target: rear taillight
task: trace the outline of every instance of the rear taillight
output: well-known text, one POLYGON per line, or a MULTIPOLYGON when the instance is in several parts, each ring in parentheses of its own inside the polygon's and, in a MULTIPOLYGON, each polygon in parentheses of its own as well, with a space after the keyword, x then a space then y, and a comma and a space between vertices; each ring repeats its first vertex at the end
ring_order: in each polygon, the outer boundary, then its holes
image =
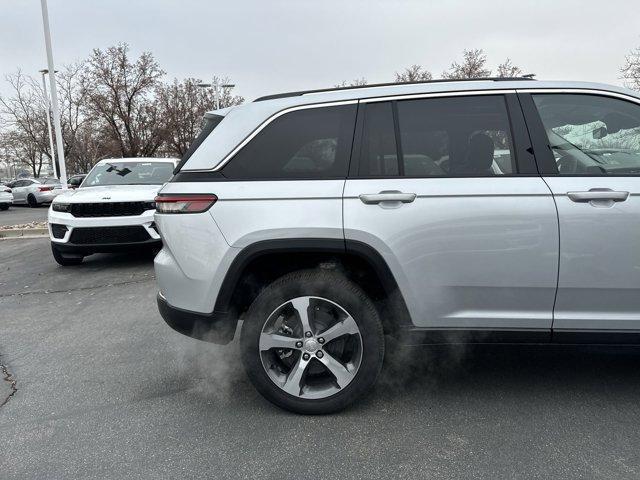
POLYGON ((52 186, 39 186, 38 188, 40 192, 50 191, 54 189, 54 187, 52 186))
POLYGON ((217 196, 212 194, 166 194, 155 197, 156 211, 163 214, 193 213, 200 213, 209 209, 217 200, 217 196))

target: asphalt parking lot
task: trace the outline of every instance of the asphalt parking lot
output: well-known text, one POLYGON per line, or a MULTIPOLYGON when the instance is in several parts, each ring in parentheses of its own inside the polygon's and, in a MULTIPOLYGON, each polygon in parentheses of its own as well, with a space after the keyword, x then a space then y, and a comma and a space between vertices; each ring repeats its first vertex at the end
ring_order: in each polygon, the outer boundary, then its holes
POLYGON ((0 211, 0 226, 7 225, 15 225, 33 222, 43 222, 47 220, 48 205, 43 205, 35 208, 31 208, 27 206, 17 205, 13 205, 8 210, 0 211))
MULTIPOLYGON (((81 478, 269 478, 277 479, 372 478, 636 478, 640 477, 640 355, 635 350, 574 348, 512 347, 459 348, 449 353, 414 348, 384 370, 382 381, 367 399, 340 414, 320 417, 293 416, 270 405, 253 390, 241 370, 235 343, 222 348, 184 337, 167 328, 156 311, 152 262, 128 255, 90 257, 79 267, 58 267, 49 254, 47 239, 0 240, 0 361, 16 380, 17 391, 0 409, 0 477, 4 479, 81 478)), ((0 405, 11 391, 6 383, 0 390, 0 405)))

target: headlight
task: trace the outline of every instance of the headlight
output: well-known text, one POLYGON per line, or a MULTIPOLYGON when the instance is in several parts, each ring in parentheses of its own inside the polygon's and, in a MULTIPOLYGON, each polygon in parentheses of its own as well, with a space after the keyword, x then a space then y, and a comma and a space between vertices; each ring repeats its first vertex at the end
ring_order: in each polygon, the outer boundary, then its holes
POLYGON ((53 203, 51 208, 55 211, 59 212, 63 212, 67 213, 70 212, 70 204, 60 203, 53 203))
POLYGON ((145 202, 145 210, 151 210, 156 209, 156 203, 154 202, 145 202))

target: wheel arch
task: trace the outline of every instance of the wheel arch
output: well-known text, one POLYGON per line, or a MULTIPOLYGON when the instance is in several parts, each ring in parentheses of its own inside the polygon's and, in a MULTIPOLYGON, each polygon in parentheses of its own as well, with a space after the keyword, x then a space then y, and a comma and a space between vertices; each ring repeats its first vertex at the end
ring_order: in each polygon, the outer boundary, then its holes
POLYGON ((283 275, 297 270, 317 267, 339 270, 356 283, 371 297, 379 311, 386 332, 391 333, 399 326, 411 324, 410 316, 404 299, 393 273, 380 253, 372 246, 359 241, 327 238, 290 238, 259 241, 244 247, 232 262, 221 285, 215 304, 215 311, 229 312, 234 319, 242 315, 264 286, 283 275))

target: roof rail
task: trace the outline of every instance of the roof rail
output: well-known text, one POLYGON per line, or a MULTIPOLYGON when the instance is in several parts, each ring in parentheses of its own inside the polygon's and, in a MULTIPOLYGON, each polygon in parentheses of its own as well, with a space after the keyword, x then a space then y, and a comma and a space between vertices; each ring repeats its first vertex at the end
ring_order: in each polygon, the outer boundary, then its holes
POLYGON ((529 75, 518 77, 488 77, 465 79, 439 79, 422 81, 408 82, 391 82, 353 86, 339 87, 291 92, 269 95, 260 97, 254 100, 255 102, 299 96, 310 94, 327 92, 379 87, 402 85, 427 84, 435 83, 456 82, 481 81, 519 81, 536 80, 529 75))

